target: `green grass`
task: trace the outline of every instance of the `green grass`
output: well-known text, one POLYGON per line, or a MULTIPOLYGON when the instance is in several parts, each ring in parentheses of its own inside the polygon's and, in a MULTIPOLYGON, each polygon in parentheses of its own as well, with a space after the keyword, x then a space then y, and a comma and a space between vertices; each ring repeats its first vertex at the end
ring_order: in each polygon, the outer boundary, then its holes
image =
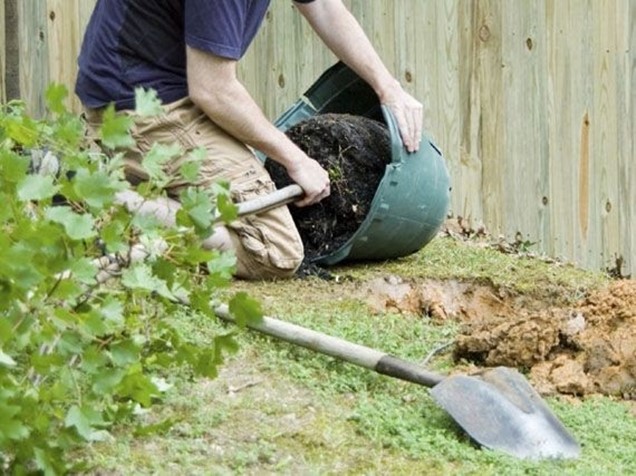
MULTIPOLYGON (((626 403, 602 397, 582 400, 549 399, 550 406, 583 446, 583 456, 575 461, 529 462, 475 447, 446 413, 434 404, 425 387, 402 382, 242 329, 239 333, 240 352, 229 358, 218 380, 193 380, 177 369, 170 377, 175 386, 168 392, 165 402, 139 418, 146 424, 170 419, 175 422, 171 429, 142 437, 134 437, 131 424, 121 424, 111 442, 96 444, 84 452, 96 473, 135 474, 360 474, 555 475, 636 474, 636 419, 626 403)), ((419 362, 440 345, 451 341, 457 331, 456 323, 435 324, 421 316, 371 312, 359 290, 366 280, 391 274, 410 279, 432 278, 485 281, 521 293, 555 293, 572 300, 609 281, 604 275, 510 255, 448 239, 437 239, 416 255, 389 263, 340 267, 333 271, 349 279, 327 282, 315 279, 272 283, 235 283, 234 290, 245 290, 261 300, 268 314, 419 362)), ((207 340, 217 333, 232 330, 229 325, 185 312, 175 316, 194 339, 207 340)), ((430 366, 444 372, 453 364, 444 351, 433 359, 430 366)))

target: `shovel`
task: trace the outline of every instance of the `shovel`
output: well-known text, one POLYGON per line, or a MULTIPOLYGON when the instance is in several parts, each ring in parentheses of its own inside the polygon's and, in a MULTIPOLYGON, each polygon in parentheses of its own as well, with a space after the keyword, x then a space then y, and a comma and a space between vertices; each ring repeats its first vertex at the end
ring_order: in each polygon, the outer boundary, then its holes
MULTIPOLYGON (((415 364, 367 347, 270 317, 264 317, 257 323, 249 323, 248 327, 259 332, 308 349, 343 360, 378 373, 429 387, 433 398, 463 429, 471 438, 483 447, 503 452, 521 459, 567 459, 579 457, 580 447, 521 373, 511 368, 497 367, 472 376, 461 375, 443 376, 429 371, 415 364)), ((235 322, 226 305, 215 308, 216 315, 226 321, 235 322)))

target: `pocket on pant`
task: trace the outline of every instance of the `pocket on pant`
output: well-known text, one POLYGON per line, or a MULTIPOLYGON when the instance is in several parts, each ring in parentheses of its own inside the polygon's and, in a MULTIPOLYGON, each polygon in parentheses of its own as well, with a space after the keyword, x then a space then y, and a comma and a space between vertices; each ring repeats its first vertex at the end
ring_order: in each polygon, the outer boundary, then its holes
MULTIPOLYGON (((269 261, 268 256, 267 241, 265 224, 255 215, 240 218, 234 223, 230 227, 236 231, 245 250, 249 253, 252 258, 257 260, 260 264, 265 264, 269 261)), ((256 179, 248 182, 240 184, 239 187, 231 190, 231 197, 234 203, 239 203, 265 195, 275 189, 275 184, 262 181, 261 179, 256 179)))

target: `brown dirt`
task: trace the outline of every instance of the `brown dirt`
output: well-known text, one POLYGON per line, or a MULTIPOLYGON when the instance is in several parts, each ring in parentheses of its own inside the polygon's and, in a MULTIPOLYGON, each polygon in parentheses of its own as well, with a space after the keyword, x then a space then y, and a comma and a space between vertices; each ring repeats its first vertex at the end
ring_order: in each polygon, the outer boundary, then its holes
MULTIPOLYGON (((367 215, 390 156, 390 135, 384 124, 368 118, 346 114, 323 114, 308 119, 290 128, 285 134, 302 150, 322 165, 329 173, 331 184, 331 195, 317 204, 309 207, 289 207, 304 244, 306 260, 311 262, 338 249, 355 233, 367 215)), ((291 182, 285 169, 272 160, 266 160, 266 167, 279 189, 291 182)))
POLYGON ((636 400, 636 281, 622 280, 615 282, 612 286, 589 297, 579 304, 571 313, 568 319, 561 323, 562 346, 552 353, 549 360, 537 363, 532 369, 532 376, 537 383, 542 385, 545 392, 558 392, 579 394, 600 393, 636 400))
POLYGON ((455 343, 454 353, 455 359, 485 366, 508 366, 528 371, 532 384, 543 394, 560 394, 581 395, 598 393, 636 401, 636 280, 617 280, 609 286, 570 306, 510 294, 486 284, 455 281, 413 283, 390 277, 373 281, 366 288, 369 304, 374 311, 390 311, 424 315, 434 320, 455 319, 461 321, 461 329, 455 343))

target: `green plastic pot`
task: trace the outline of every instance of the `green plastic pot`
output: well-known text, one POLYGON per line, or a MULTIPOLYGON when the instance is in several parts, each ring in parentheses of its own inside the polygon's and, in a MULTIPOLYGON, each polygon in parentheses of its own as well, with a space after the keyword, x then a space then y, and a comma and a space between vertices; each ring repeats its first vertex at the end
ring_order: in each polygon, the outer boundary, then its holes
POLYGON ((390 133, 392 161, 388 164, 371 204, 369 212, 357 230, 346 243, 328 254, 317 258, 315 262, 322 265, 332 265, 345 260, 383 260, 409 255, 419 250, 435 237, 447 215, 450 198, 450 184, 448 172, 442 154, 430 139, 424 135, 418 152, 408 153, 404 147, 395 118, 389 109, 381 105, 377 96, 367 83, 343 63, 338 63, 325 71, 321 76, 301 98, 275 121, 277 127, 284 131, 303 120, 322 113, 344 113, 358 115, 378 120, 386 124, 390 133))

